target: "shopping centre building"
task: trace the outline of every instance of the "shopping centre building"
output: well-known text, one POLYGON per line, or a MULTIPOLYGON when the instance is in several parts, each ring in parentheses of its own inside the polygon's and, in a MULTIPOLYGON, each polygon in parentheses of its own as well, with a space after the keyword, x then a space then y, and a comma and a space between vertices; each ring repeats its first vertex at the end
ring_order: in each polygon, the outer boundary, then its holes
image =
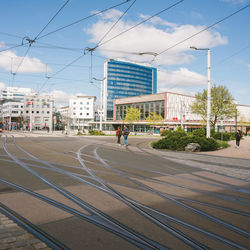
MULTIPOLYGON (((163 93, 137 96, 119 99, 115 99, 113 105, 113 120, 111 121, 106 120, 103 125, 104 130, 115 130, 120 125, 125 124, 124 120, 126 115, 126 110, 130 107, 140 110, 140 118, 138 122, 133 122, 133 127, 135 132, 147 132, 153 130, 158 133, 162 129, 175 129, 180 126, 184 128, 187 131, 191 131, 194 129, 200 128, 205 125, 205 124, 201 116, 193 113, 192 112, 190 107, 195 100, 194 96, 187 95, 169 92, 165 92, 163 93), (154 124, 150 124, 145 120, 151 112, 161 115, 163 119, 162 121, 154 124)), ((234 132, 236 128, 241 130, 244 133, 250 132, 250 106, 244 105, 237 105, 239 116, 230 119, 220 118, 217 123, 216 130, 221 130, 229 132, 234 132)), ((98 123, 94 124, 98 129, 98 123)))

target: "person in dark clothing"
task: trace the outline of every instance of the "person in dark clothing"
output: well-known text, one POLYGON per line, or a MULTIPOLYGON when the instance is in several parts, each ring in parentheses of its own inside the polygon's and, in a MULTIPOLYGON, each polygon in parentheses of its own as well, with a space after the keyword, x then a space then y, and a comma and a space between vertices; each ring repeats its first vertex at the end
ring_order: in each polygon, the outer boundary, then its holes
POLYGON ((241 136, 241 132, 242 131, 238 130, 235 136, 236 140, 236 145, 238 149, 240 145, 241 136))
POLYGON ((128 127, 125 125, 124 124, 124 128, 123 133, 125 146, 128 146, 128 136, 130 132, 128 127))
POLYGON ((122 135, 122 131, 120 125, 116 131, 117 140, 117 144, 121 145, 120 139, 122 135))

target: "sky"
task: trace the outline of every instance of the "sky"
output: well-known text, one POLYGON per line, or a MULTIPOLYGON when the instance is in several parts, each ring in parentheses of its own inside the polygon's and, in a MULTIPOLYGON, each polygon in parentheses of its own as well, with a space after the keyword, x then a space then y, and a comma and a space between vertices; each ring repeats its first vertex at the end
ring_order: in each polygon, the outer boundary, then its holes
POLYGON ((0 7, 0 88, 9 86, 31 88, 41 94, 53 94, 57 106, 67 105, 69 99, 77 95, 99 96, 101 82, 92 78, 103 79, 104 73, 104 62, 110 58, 137 62, 157 68, 158 76, 158 93, 168 91, 192 95, 202 91, 207 88, 207 50, 191 50, 190 45, 201 49, 209 48, 211 53, 211 84, 226 86, 237 103, 250 106, 250 0, 153 0, 94 0, 90 1, 74 0, 22 0, 1 0, 0 7))

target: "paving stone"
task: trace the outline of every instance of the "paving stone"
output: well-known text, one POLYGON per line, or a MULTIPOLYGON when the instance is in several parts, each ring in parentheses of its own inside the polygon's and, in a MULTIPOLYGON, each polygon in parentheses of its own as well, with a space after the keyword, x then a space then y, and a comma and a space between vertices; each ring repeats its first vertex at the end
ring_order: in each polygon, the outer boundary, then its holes
POLYGON ((5 250, 10 248, 9 244, 1 244, 0 246, 0 250, 5 250))
POLYGON ((33 250, 35 249, 31 246, 23 246, 25 247, 21 247, 20 250, 33 250))
POLYGON ((34 244, 33 245, 34 248, 37 249, 43 249, 47 247, 47 245, 45 243, 41 242, 40 243, 34 244))
POLYGON ((34 244, 42 242, 38 239, 36 238, 35 238, 32 239, 27 242, 30 244, 34 244))
POLYGON ((25 234, 18 236, 18 240, 29 240, 33 238, 34 236, 32 234, 26 233, 25 234))
POLYGON ((22 247, 27 246, 27 242, 25 241, 20 241, 15 243, 14 242, 14 247, 17 248, 18 248, 22 247))
POLYGON ((11 236, 11 234, 9 233, 1 233, 0 231, 0 240, 11 236))
POLYGON ((2 239, 1 238, 0 243, 10 243, 15 242, 17 238, 15 237, 8 237, 6 238, 2 239))

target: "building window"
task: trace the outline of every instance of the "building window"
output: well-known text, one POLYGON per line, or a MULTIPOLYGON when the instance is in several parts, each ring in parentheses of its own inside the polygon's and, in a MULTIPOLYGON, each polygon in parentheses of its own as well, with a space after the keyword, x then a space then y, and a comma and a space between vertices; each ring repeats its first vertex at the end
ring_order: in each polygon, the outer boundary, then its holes
POLYGON ((36 111, 37 114, 39 114, 39 111, 36 111))
POLYGON ((82 116, 82 113, 79 114, 82 116))
POLYGON ((84 103, 80 102, 81 105, 84 103))
POLYGON ((26 113, 29 113, 29 111, 26 111, 26 113))
POLYGON ((48 114, 51 112, 47 111, 47 115, 48 114))
POLYGON ((87 117, 89 114, 90 113, 86 113, 87 117))
POLYGON ((34 111, 31 112, 34 113, 34 111))

